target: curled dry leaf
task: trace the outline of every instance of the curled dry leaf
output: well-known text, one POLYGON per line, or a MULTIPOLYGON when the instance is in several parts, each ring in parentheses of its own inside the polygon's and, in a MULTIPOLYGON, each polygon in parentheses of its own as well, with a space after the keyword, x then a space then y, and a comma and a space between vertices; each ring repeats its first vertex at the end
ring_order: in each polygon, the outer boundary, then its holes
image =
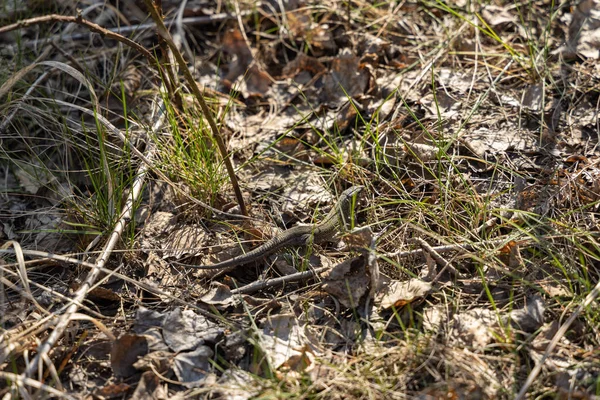
POLYGON ((412 279, 406 282, 396 281, 385 283, 376 297, 376 304, 380 305, 382 309, 386 310, 393 307, 397 309, 401 308, 408 304, 412 304, 425 298, 433 286, 429 283, 418 279, 412 279))
POLYGON ((323 277, 323 283, 322 287, 324 291, 337 298, 344 307, 351 309, 358 307, 361 301, 369 291, 370 283, 370 276, 367 269, 367 255, 360 256, 347 260, 336 266, 323 277))
POLYGON ((289 314, 282 314, 274 316, 269 316, 263 327, 258 339, 262 349, 268 358, 272 367, 276 369, 284 367, 289 371, 294 368, 295 371, 300 372, 310 370, 314 362, 314 354, 311 346, 304 332, 304 327, 301 326, 295 315, 289 314))

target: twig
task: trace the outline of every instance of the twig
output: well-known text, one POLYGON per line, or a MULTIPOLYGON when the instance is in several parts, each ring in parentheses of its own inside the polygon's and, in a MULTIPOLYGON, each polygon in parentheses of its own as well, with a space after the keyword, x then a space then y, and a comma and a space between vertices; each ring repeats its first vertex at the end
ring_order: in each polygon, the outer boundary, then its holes
MULTIPOLYGON (((45 342, 38 346, 37 353, 26 369, 22 376, 26 377, 31 376, 38 370, 42 360, 48 357, 48 353, 62 336, 71 320, 78 309, 78 303, 82 303, 90 289, 100 277, 101 270, 106 264, 123 231, 131 218, 135 204, 142 192, 146 176, 149 169, 148 164, 141 164, 138 169, 130 192, 128 196, 120 216, 106 245, 99 258, 81 286, 75 293, 73 297, 74 301, 66 310, 64 314, 60 316, 55 328, 48 337, 45 342)), ((157 129, 162 123, 164 114, 161 113, 152 129, 157 129)), ((149 146, 147 159, 152 160, 155 150, 154 146, 149 146)))
MULTIPOLYGON (((108 275, 102 280, 113 276, 124 281, 132 284, 139 288, 149 292, 157 296, 167 298, 179 304, 181 304, 194 310, 206 317, 223 322, 217 315, 213 314, 198 306, 185 301, 180 298, 163 291, 153 286, 143 282, 138 281, 109 268, 99 267, 95 264, 77 259, 66 255, 61 255, 35 250, 23 250, 23 254, 32 257, 41 257, 34 262, 39 262, 43 259, 50 259, 85 267, 91 269, 97 268, 102 272, 108 275)), ((10 249, 0 249, 0 254, 14 254, 14 250, 10 249)), ((72 298, 68 301, 74 301, 72 298)))
MULTIPOLYGON (((83 32, 67 35, 58 34, 45 38, 25 41, 19 45, 28 47, 55 40, 71 41, 88 40, 92 37, 92 32, 83 32)), ((181 18, 181 23, 184 25, 203 25, 210 24, 236 18, 236 16, 228 13, 221 13, 212 15, 181 18)), ((133 25, 104 28, 107 30, 114 33, 123 35, 139 33, 145 30, 149 30, 157 26, 154 22, 133 25)), ((170 27, 175 22, 176 18, 166 20, 166 25, 170 27)), ((247 16, 251 14, 251 11, 244 11, 241 16, 247 16)))
POLYGON ((583 310, 591 304, 600 293, 600 280, 591 292, 586 297, 584 301, 558 330, 553 337, 551 341, 546 348, 545 352, 540 360, 531 371, 521 389, 514 400, 520 400, 524 399, 528 389, 537 377, 539 374, 545 362, 552 352, 560 339, 563 337, 575 319, 580 315, 583 310))
POLYGON ((456 277, 460 277, 460 274, 452 264, 446 260, 432 247, 424 240, 420 238, 413 239, 421 246, 423 250, 427 252, 436 262, 440 266, 442 267, 439 273, 432 279, 431 283, 435 283, 446 269, 449 270, 452 275, 456 277))
POLYGON ((195 96, 210 127, 222 157, 233 187, 242 214, 247 217, 247 211, 239 185, 229 156, 222 137, 210 110, 204 100, 203 96, 190 71, 181 53, 173 41, 170 34, 161 18, 154 2, 150 0, 145 0, 145 3, 149 10, 157 26, 158 33, 167 43, 176 59, 179 66, 183 72, 189 87, 195 96))
POLYGON ((315 269, 296 273, 277 278, 269 279, 261 281, 256 281, 252 283, 230 291, 233 294, 249 294, 265 288, 279 286, 287 283, 296 282, 309 279, 330 268, 328 267, 322 267, 315 269))
POLYGON ((64 22, 75 23, 86 27, 92 31, 107 37, 107 38, 119 41, 136 50, 144 56, 145 56, 150 64, 155 66, 159 69, 159 73, 164 77, 164 71, 151 52, 138 43, 117 33, 102 27, 90 21, 83 19, 81 15, 75 16, 69 16, 54 14, 42 16, 19 21, 13 24, 2 27, 0 27, 0 34, 9 32, 17 29, 24 28, 34 25, 50 22, 64 22))

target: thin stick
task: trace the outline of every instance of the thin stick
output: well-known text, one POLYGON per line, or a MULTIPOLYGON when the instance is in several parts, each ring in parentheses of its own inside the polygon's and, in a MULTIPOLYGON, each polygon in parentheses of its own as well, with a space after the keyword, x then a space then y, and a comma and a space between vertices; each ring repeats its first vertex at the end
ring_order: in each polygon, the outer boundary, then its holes
POLYGON ((565 334, 575 319, 580 315, 583 310, 591 304, 600 293, 600 280, 591 292, 586 297, 584 301, 558 330, 547 347, 540 361, 535 366, 530 373, 521 389, 515 398, 515 400, 520 400, 524 399, 529 388, 539 374, 545 362, 550 355, 552 353, 558 342, 565 334))
POLYGON ((44 384, 36 380, 18 375, 10 372, 0 371, 0 378, 8 382, 9 381, 15 382, 18 385, 27 385, 39 389, 46 391, 48 393, 58 397, 73 400, 76 398, 60 391, 50 386, 44 384))
MULTIPOLYGON (((23 254, 33 257, 40 257, 41 259, 35 260, 36 263, 41 261, 45 258, 82 266, 90 269, 99 268, 101 272, 108 274, 103 279, 113 276, 124 281, 132 284, 141 289, 160 297, 165 297, 172 301, 193 309, 205 317, 224 322, 218 315, 213 314, 206 310, 194 304, 187 302, 176 296, 170 294, 147 283, 141 282, 108 268, 100 267, 92 263, 84 261, 65 255, 61 255, 35 250, 22 250, 23 254)), ((0 249, 0 254, 14 254, 14 249, 0 249)), ((73 302, 76 300, 70 299, 69 301, 73 302)))
POLYGON ((431 255, 431 256, 441 268, 438 274, 432 279, 431 283, 437 282, 445 270, 447 270, 455 277, 460 277, 460 274, 452 264, 446 260, 432 247, 424 240, 420 238, 414 238, 426 252, 431 255))
POLYGON ((43 16, 22 20, 15 23, 0 28, 0 34, 27 27, 34 25, 50 22, 64 22, 75 23, 86 27, 92 31, 107 37, 107 38, 119 41, 136 50, 147 58, 148 62, 158 68, 161 73, 161 76, 164 76, 164 71, 153 55, 144 47, 138 43, 117 33, 102 27, 90 21, 84 19, 80 14, 76 16, 69 16, 53 14, 43 16))
POLYGON ((190 89, 196 98, 210 127, 222 157, 233 187, 242 215, 247 216, 247 211, 239 185, 229 156, 222 137, 210 110, 204 99, 202 94, 188 67, 186 62, 181 53, 175 44, 170 34, 160 16, 154 2, 150 0, 145 0, 145 3, 149 10, 156 24, 159 35, 166 41, 177 61, 184 75, 190 89))
POLYGON ((269 279, 261 281, 257 281, 237 289, 231 290, 231 294, 250 294, 262 289, 278 286, 288 283, 301 281, 309 279, 330 268, 328 267, 321 267, 316 269, 296 273, 277 278, 269 279))
MULTIPOLYGON (((24 41, 21 45, 28 47, 34 46, 51 41, 56 40, 73 41, 88 40, 92 37, 92 32, 84 32, 67 35, 59 34, 53 35, 47 38, 24 41)), ((236 16, 228 13, 221 13, 212 15, 191 17, 182 18, 181 23, 186 26, 203 25, 210 24, 236 18, 236 16)), ((156 27, 155 23, 151 21, 147 23, 124 26, 110 27, 105 29, 111 32, 123 35, 129 35, 142 32, 156 27)), ((170 26, 177 20, 173 18, 166 21, 166 25, 170 26)), ((242 17, 249 15, 253 12, 247 11, 242 13, 242 17)))
MULTIPOLYGON (((54 329, 48 337, 45 342, 38 346, 37 353, 26 369, 22 376, 26 377, 31 376, 39 369, 41 369, 41 361, 48 357, 48 353, 62 336, 79 307, 77 303, 82 303, 91 288, 100 277, 101 270, 106 264, 123 231, 131 218, 135 204, 142 192, 149 167, 147 164, 142 163, 139 167, 131 190, 128 196, 118 221, 117 221, 108 241, 94 266, 87 276, 85 281, 77 291, 73 297, 74 301, 60 317, 54 329)), ((154 146, 149 146, 146 159, 152 160, 155 150, 154 146)), ((158 129, 163 119, 163 114, 161 113, 152 129, 158 129)))

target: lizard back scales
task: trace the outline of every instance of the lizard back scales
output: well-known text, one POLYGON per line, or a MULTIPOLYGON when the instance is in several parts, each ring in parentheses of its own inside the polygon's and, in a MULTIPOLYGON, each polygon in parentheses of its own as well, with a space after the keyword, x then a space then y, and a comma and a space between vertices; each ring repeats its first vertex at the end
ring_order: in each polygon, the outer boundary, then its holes
POLYGON ((282 248, 307 245, 311 243, 320 243, 331 240, 339 231, 349 228, 350 224, 350 215, 352 204, 352 198, 364 188, 361 186, 353 186, 341 193, 337 203, 327 215, 320 223, 310 225, 296 226, 284 231, 261 245, 253 249, 246 253, 218 263, 210 265, 184 265, 188 268, 201 269, 209 270, 229 268, 234 266, 247 264, 273 254, 282 248))

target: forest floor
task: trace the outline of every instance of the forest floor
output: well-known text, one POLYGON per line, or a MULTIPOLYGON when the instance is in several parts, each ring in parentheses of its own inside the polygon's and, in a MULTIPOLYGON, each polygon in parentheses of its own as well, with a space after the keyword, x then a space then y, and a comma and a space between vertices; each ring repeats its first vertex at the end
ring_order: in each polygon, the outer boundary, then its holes
POLYGON ((269 398, 352 399, 593 398, 600 395, 600 310, 596 299, 600 280, 599 209, 600 0, 558 3, 551 1, 340 1, 284 0, 217 2, 205 0, 153 2, 149 1, 0 1, 0 342, 0 397, 5 398, 269 398), (360 186, 338 235, 327 241, 283 249, 247 264, 219 270, 187 267, 221 262, 244 253, 292 226, 322 222, 346 188, 360 186))

